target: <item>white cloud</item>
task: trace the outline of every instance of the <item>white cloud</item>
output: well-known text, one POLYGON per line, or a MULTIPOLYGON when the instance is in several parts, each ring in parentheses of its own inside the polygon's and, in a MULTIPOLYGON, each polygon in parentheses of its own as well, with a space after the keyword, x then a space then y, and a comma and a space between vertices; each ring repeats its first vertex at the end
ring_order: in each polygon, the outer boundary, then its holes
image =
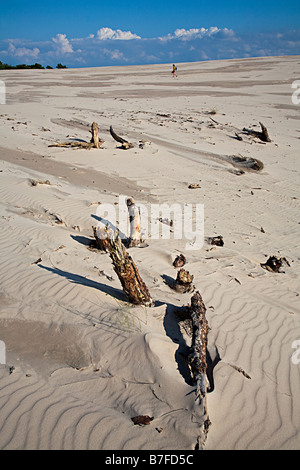
MULTIPOLYGON (((17 47, 10 43, 8 47, 7 53, 14 57, 20 57, 37 58, 40 52, 41 51, 37 48, 30 49, 23 47, 17 47)), ((7 51, 3 51, 1 52, 5 52, 7 51)))
POLYGON ((190 40, 200 38, 217 36, 225 38, 226 37, 233 37, 235 34, 232 29, 225 28, 221 29, 217 27, 213 27, 207 28, 202 27, 200 28, 193 28, 187 30, 183 28, 179 28, 175 30, 173 34, 169 34, 166 36, 159 38, 162 40, 169 40, 173 39, 190 40))
POLYGON ((141 37, 128 31, 123 31, 119 29, 115 30, 112 29, 107 27, 103 27, 97 31, 97 38, 101 40, 126 40, 137 39, 141 39, 141 37))
POLYGON ((106 49, 102 49, 103 54, 113 60, 116 60, 127 61, 127 60, 123 52, 122 52, 117 49, 111 50, 104 48, 106 49))
POLYGON ((63 54, 68 53, 72 53, 74 52, 72 46, 66 36, 66 34, 57 34, 55 38, 52 38, 52 40, 56 45, 57 52, 59 52, 63 54))
POLYGON ((176 29, 173 37, 177 38, 188 39, 194 37, 203 37, 207 32, 208 34, 208 30, 204 28, 197 29, 195 28, 187 30, 183 28, 181 29, 176 29))

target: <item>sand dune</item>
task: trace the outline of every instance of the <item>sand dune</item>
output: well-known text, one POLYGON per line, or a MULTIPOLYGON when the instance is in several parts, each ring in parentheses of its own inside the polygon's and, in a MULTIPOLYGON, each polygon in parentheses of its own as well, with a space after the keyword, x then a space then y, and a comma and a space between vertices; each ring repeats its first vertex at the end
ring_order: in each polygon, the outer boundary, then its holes
POLYGON ((0 209, 1 213, 0 338, 6 345, 6 364, 0 364, 0 449, 195 450, 199 449, 299 449, 299 364, 292 361, 293 343, 300 339, 299 274, 299 106, 291 104, 292 84, 300 75, 300 57, 265 58, 180 64, 177 79, 172 78, 170 65, 95 69, 3 71, 1 78, 7 84, 7 104, 0 107, 0 209), (108 254, 89 249, 101 207, 110 204, 118 210, 121 196, 133 197, 137 204, 150 210, 153 204, 205 205, 204 246, 196 250, 192 239, 175 239, 172 226, 164 225, 171 238, 149 234, 144 247, 129 250, 154 300, 154 307, 135 307, 128 303, 108 254), (203 432, 203 404, 196 401, 188 360, 191 337, 175 313, 190 302, 191 294, 179 294, 169 287, 178 273, 171 263, 180 252, 184 254, 195 286, 204 299, 210 328, 208 346, 210 392, 207 399, 211 425, 206 437, 203 432), (54 143, 88 139, 91 122, 97 121, 103 148, 88 150, 48 147, 54 143), (261 266, 272 254, 287 260, 280 273, 269 272, 261 266), (259 121, 267 127, 272 141, 266 143, 243 132, 244 128, 260 131, 259 121), (135 146, 126 152, 110 137, 109 126, 135 146), (145 414, 153 418, 148 426, 133 425, 132 417, 145 414), (211 246, 208 239, 221 234, 225 246, 211 246))

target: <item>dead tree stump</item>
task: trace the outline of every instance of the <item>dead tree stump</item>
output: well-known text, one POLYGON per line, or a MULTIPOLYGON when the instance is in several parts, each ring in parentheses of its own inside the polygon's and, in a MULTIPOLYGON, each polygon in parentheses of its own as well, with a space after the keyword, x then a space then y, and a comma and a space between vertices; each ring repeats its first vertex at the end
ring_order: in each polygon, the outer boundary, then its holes
POLYGON ((206 309, 202 297, 198 291, 191 297, 191 306, 189 307, 189 311, 193 327, 193 331, 191 351, 189 357, 189 363, 194 381, 195 381, 197 386, 196 393, 196 398, 203 399, 204 411, 206 418, 204 425, 205 432, 207 431, 210 424, 211 424, 208 416, 207 399, 207 362, 206 358, 207 342, 207 337, 209 329, 208 323, 206 317, 206 309))
POLYGON ((182 268, 178 271, 176 280, 173 286, 174 290, 179 293, 186 293, 190 292, 190 293, 194 291, 194 287, 193 282, 194 277, 187 271, 183 268, 182 268))
POLYGON ((118 236, 107 239, 110 245, 109 250, 110 256, 113 263, 114 269, 122 285, 123 290, 131 303, 138 305, 153 306, 153 301, 146 285, 141 278, 137 268, 131 257, 126 250, 119 236, 118 236))
POLYGON ((105 252, 110 252, 111 245, 110 240, 114 235, 114 232, 109 227, 97 226, 98 227, 93 227, 93 229, 95 240, 95 244, 94 242, 95 248, 105 252))
POLYGON ((90 143, 93 144, 93 147, 98 148, 100 148, 99 138, 98 133, 99 132, 97 123, 95 122, 92 123, 91 131, 92 137, 90 143))
POLYGON ((135 204, 133 198, 128 198, 127 200, 127 204, 130 226, 130 235, 127 244, 128 247, 138 246, 141 242, 141 234, 140 230, 141 228, 140 213, 138 208, 135 204))

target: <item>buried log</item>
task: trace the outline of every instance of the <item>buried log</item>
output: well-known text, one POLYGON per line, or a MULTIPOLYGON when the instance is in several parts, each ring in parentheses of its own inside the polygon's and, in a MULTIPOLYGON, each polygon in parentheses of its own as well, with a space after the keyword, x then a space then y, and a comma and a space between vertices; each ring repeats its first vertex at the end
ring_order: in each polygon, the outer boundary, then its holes
POLYGON ((245 157, 241 155, 233 155, 228 158, 228 161, 234 166, 243 170, 250 171, 261 171, 264 167, 263 162, 257 159, 250 157, 245 157))
POLYGON ((245 132, 248 134, 258 138, 262 141, 265 142, 271 142, 271 140, 269 136, 267 128, 260 122, 261 130, 261 132, 250 129, 243 128, 243 132, 245 132))
POLYGON ((113 129, 111 125, 110 128, 110 133, 113 138, 113 139, 122 144, 121 148, 126 150, 127 149, 133 148, 133 145, 129 142, 124 139, 116 134, 113 129))
POLYGON ((47 147, 71 147, 87 149, 95 148, 99 149, 104 141, 100 140, 99 142, 99 131, 98 126, 96 122, 93 122, 90 131, 92 135, 90 142, 78 141, 72 141, 60 143, 52 144, 47 147))
POLYGON ((137 268, 131 257, 126 250, 118 234, 116 237, 107 238, 109 245, 108 251, 109 249, 110 256, 113 263, 114 269, 121 283, 124 292, 131 303, 138 305, 153 306, 153 301, 146 285, 141 278, 137 268))
POLYGON ((206 433, 211 423, 208 416, 207 397, 207 386, 208 382, 207 377, 207 359, 206 355, 207 345, 207 339, 209 328, 206 316, 206 309, 201 295, 198 290, 191 298, 191 304, 189 307, 189 313, 192 321, 193 331, 191 350, 189 357, 189 363, 194 381, 196 384, 196 399, 203 400, 204 412, 206 419, 204 423, 204 429, 206 433))

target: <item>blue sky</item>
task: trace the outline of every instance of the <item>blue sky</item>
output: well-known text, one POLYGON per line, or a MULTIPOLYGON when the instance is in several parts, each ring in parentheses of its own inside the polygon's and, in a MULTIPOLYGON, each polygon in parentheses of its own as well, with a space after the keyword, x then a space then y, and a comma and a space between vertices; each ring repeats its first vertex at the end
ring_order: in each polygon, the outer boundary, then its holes
POLYGON ((7 1, 0 0, 0 60, 14 65, 21 63, 38 63, 55 66, 59 61, 70 67, 180 62, 241 57, 300 54, 300 1, 272 1, 268 0, 255 2, 210 0, 152 0, 148 2, 144 0, 107 1, 52 0, 48 2, 11 0, 7 1))

